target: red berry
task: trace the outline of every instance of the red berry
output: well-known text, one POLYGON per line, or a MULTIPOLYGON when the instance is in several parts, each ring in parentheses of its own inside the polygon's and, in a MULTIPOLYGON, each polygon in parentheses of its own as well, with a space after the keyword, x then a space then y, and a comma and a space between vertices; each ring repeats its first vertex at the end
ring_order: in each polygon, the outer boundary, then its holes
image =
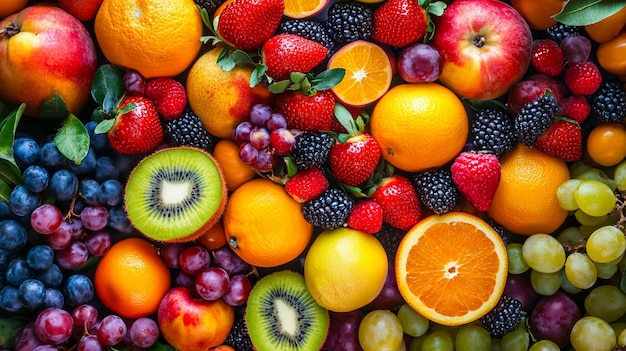
POLYGON ((564 63, 564 58, 563 53, 558 43, 549 39, 538 39, 533 42, 531 61, 531 65, 538 73, 542 73, 551 76, 556 76, 561 73, 564 63))
POLYGON ((154 78, 147 81, 145 87, 144 92, 145 96, 153 102, 160 116, 167 120, 173 119, 181 115, 187 103, 187 98, 184 86, 179 82, 171 78, 154 78))
POLYGON ((501 166, 497 157, 493 154, 473 152, 461 152, 455 159, 451 167, 451 171, 453 180, 462 195, 479 211, 483 212, 488 210, 491 206, 492 200, 499 183, 501 174, 501 166))
POLYGON ((311 200, 319 196, 329 187, 329 182, 328 180, 320 168, 314 167, 300 171, 287 181, 285 185, 285 189, 290 196, 299 203, 303 203, 311 200))
POLYGON ((383 221, 398 229, 407 230, 413 226, 419 221, 421 214, 421 209, 419 200, 415 189, 409 179, 399 174, 397 174, 383 178, 370 198, 378 203, 383 210, 383 221))
POLYGON ((564 80, 565 84, 572 94, 579 95, 591 95, 598 89, 602 81, 601 73, 597 66, 592 61, 586 61, 582 62, 578 62, 567 66, 564 72, 564 80))
POLYGON ((591 107, 589 103, 585 97, 580 95, 571 95, 562 99, 559 104, 559 115, 570 118, 574 120, 579 123, 581 123, 586 120, 590 113, 591 107))
POLYGON ((383 221, 383 211, 381 206, 373 200, 361 200, 356 202, 354 207, 346 222, 348 226, 354 229, 362 231, 369 234, 374 234, 381 230, 383 221))
POLYGON ((563 120, 557 120, 551 127, 538 138, 534 145, 534 147, 548 154, 559 158, 566 162, 571 162, 580 160, 582 156, 582 134, 579 124, 563 120))

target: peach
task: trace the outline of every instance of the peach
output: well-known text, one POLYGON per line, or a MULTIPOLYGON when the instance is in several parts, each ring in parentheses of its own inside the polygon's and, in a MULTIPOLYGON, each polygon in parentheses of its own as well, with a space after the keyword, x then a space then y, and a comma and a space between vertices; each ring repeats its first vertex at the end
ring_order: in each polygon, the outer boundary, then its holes
POLYGON ((83 108, 90 96, 91 85, 97 66, 97 57, 94 44, 87 30, 80 21, 61 9, 52 5, 37 4, 28 7, 17 13, 3 19, 0 23, 0 94, 0 100, 14 105, 26 104, 25 115, 39 118, 41 104, 59 94, 70 112, 77 113, 83 108))

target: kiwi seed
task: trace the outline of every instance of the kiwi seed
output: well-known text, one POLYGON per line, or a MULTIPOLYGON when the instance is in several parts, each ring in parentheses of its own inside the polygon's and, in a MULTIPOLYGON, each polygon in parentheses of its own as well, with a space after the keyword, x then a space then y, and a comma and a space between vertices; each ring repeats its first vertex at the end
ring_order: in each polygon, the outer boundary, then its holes
POLYGON ((182 146, 159 150, 143 159, 132 171, 128 179, 125 192, 125 206, 129 219, 135 228, 149 238, 163 242, 184 242, 196 239, 213 226, 220 219, 225 207, 227 190, 222 172, 218 164, 210 154, 203 150, 191 147, 182 146))
POLYGON ((322 347, 328 333, 329 323, 329 312, 318 304, 308 291, 304 278, 301 274, 286 270, 271 273, 262 278, 256 283, 251 292, 246 307, 245 318, 250 338, 256 350, 264 351, 318 350, 322 347))

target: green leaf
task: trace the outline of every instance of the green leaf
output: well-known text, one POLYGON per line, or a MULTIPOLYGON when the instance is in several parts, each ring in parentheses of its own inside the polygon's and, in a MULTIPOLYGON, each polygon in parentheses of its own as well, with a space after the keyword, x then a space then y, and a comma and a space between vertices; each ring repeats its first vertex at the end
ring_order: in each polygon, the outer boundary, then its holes
POLYGON ((15 316, 7 318, 0 318, 0 346, 10 348, 15 347, 14 342, 18 333, 23 329, 26 324, 30 322, 30 319, 24 316, 15 316))
POLYGON ((122 109, 117 112, 117 115, 121 115, 129 112, 136 108, 138 106, 134 103, 133 102, 126 104, 122 109))
POLYGON ((110 113, 115 107, 119 101, 123 98, 125 91, 123 78, 124 72, 109 64, 106 64, 99 67, 94 76, 91 89, 91 95, 94 100, 105 112, 110 113))
POLYGON ((583 26, 597 22, 616 13, 626 6, 626 0, 568 0, 562 10, 562 11, 552 17, 561 23, 574 26, 583 26))
POLYGON ((235 62, 237 66, 243 66, 248 65, 255 64, 250 55, 246 52, 242 50, 238 49, 232 52, 231 55, 235 61, 235 62))
POLYGON ((3 179, 0 179, 0 202, 8 203, 9 201, 10 193, 12 192, 13 186, 9 186, 3 179))
POLYGON ((54 142, 59 150, 66 158, 79 164, 84 158, 87 155, 90 143, 89 135, 87 130, 81 121, 74 115, 71 114, 69 116, 62 126, 57 132, 54 138, 54 142))
POLYGON ((177 351, 172 346, 168 344, 165 344, 158 342, 156 343, 147 350, 152 351, 177 351))
POLYGON ((267 68, 265 65, 261 64, 255 64, 255 67, 251 73, 250 82, 249 86, 252 88, 254 87, 262 81, 264 77, 266 77, 268 81, 268 83, 272 83, 272 80, 268 77, 265 75, 267 68))
POLYGON ((332 69, 323 71, 311 80, 311 85, 314 89, 318 90, 326 90, 331 88, 335 86, 340 83, 344 79, 346 69, 342 68, 334 68, 332 69))
POLYGON ((15 138, 15 132, 26 106, 25 104, 21 104, 16 110, 12 111, 2 123, 0 130, 0 160, 2 161, 0 165, 0 179, 2 179, 10 186, 14 186, 21 183, 21 173, 15 161, 13 153, 13 142, 15 138))
POLYGON ((339 122, 346 130, 350 136, 356 135, 358 132, 358 128, 353 118, 351 113, 342 105, 336 102, 334 110, 334 114, 339 122))
POLYGON ((105 119, 98 123, 95 128, 94 131, 95 134, 102 134, 107 132, 111 129, 115 122, 115 119, 105 119))
POLYGON ((440 1, 435 1, 437 2, 430 3, 427 8, 428 13, 437 16, 441 16, 447 6, 446 2, 440 1))
POLYGON ((471 108, 474 110, 479 110, 487 108, 489 108, 502 111, 507 111, 507 106, 506 108, 505 104, 500 101, 496 100, 480 100, 464 99, 463 101, 471 108))
POLYGON ((291 82, 290 80, 282 80, 268 85, 268 90, 273 93, 275 94, 279 94, 285 92, 289 86, 290 86, 291 82))
POLYGON ((225 71, 230 71, 236 66, 236 62, 234 58, 230 53, 228 47, 224 47, 218 56, 217 61, 217 65, 225 71))
POLYGON ((57 121, 61 121, 65 119, 69 113, 66 105, 60 94, 56 93, 51 99, 44 101, 41 105, 39 113, 40 117, 45 120, 57 121))

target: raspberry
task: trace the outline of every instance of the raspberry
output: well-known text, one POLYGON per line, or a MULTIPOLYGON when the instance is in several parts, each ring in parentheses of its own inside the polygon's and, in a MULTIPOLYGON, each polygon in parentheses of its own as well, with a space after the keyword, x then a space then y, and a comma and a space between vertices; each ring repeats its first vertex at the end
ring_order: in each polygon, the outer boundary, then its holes
POLYGON ((580 95, 571 95, 562 99, 559 104, 559 114, 564 117, 572 119, 579 123, 579 124, 586 120, 590 113, 591 107, 589 103, 585 97, 580 95))
POLYGON ((564 80, 566 87, 570 90, 572 94, 579 95, 591 95, 598 89, 602 81, 601 73, 597 66, 592 61, 584 61, 568 65, 565 69, 564 74, 564 80))
POLYGON ((171 78, 166 78, 161 77, 147 80, 144 93, 147 98, 152 101, 161 117, 167 120, 171 120, 181 115, 187 103, 187 98, 184 86, 179 82, 171 78))
POLYGON ((538 39, 533 42, 531 61, 531 65, 538 73, 542 73, 551 76, 556 76, 561 73, 563 67, 564 61, 563 53, 558 43, 549 39, 538 39))
POLYGON ((322 194, 327 189, 329 185, 328 179, 327 179, 322 171, 319 167, 312 167, 297 173, 285 183, 285 189, 290 196, 298 202, 303 203, 311 200, 322 194))
POLYGON ((381 206, 373 200, 361 200, 356 203, 351 214, 350 215, 347 220, 348 226, 354 229, 362 231, 369 234, 374 234, 381 230, 383 221, 383 211, 381 206))

